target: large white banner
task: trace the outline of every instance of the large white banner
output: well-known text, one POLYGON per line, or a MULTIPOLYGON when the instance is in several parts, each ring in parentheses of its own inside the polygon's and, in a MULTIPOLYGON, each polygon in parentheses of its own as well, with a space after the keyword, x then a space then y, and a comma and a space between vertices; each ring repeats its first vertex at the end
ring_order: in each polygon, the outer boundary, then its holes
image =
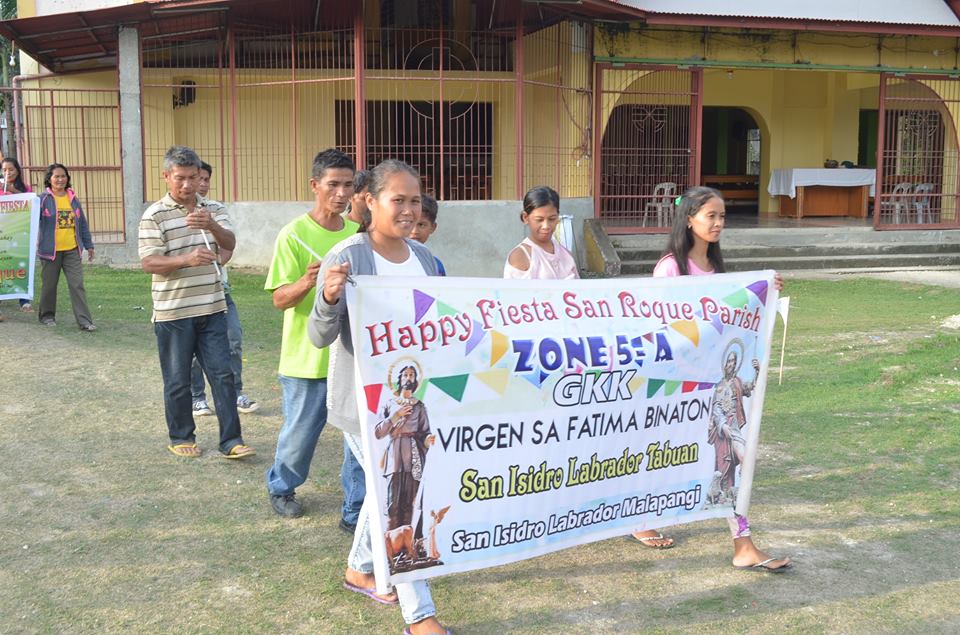
POLYGON ((526 281, 461 278, 379 278, 359 275, 347 294, 358 374, 357 391, 366 459, 367 495, 375 505, 372 529, 377 581, 383 585, 497 565, 639 530, 747 513, 777 301, 772 271, 695 277, 560 281, 526 281))
POLYGON ((0 197, 0 300, 21 298, 30 300, 34 295, 34 270, 36 259, 36 239, 39 221, 39 198, 33 193, 7 195, 0 197))

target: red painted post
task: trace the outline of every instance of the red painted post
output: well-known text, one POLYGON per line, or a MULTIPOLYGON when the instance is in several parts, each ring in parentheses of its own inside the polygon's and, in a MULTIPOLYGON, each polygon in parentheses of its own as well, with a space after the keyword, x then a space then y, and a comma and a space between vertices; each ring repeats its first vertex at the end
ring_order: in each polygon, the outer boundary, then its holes
POLYGON ((231 137, 231 149, 232 159, 231 164, 233 201, 239 201, 239 179, 237 137, 237 94, 235 33, 232 20, 228 18, 227 32, 230 84, 230 115, 231 137))
POLYGON ((703 68, 696 68, 691 70, 691 85, 692 95, 690 113, 690 130, 689 134, 690 146, 692 152, 691 165, 692 172, 688 177, 688 186, 701 185, 702 133, 703 82, 703 68))
POLYGON ((602 220, 601 160, 602 137, 603 81, 603 71, 609 64, 595 64, 594 90, 593 125, 593 146, 592 150, 593 178, 594 216, 597 220, 602 220))
POLYGON ((877 161, 877 171, 875 179, 875 191, 874 200, 873 223, 874 229, 878 229, 880 222, 880 214, 883 191, 883 172, 884 166, 883 159, 885 139, 885 122, 886 83, 889 76, 887 73, 881 73, 880 78, 878 113, 877 152, 876 163, 877 161))
POLYGON ((445 35, 444 24, 444 16, 441 9, 441 14, 439 34, 439 48, 438 52, 439 60, 439 175, 439 189, 434 192, 437 200, 444 200, 446 173, 446 163, 445 156, 446 144, 445 135, 446 129, 445 124, 444 81, 444 39, 445 35))
POLYGON ((354 22, 354 103, 356 162, 356 168, 361 169, 366 169, 366 115, 364 82, 365 84, 365 31, 363 19, 363 3, 357 3, 355 7, 354 22))
POLYGON ((524 38, 523 7, 518 5, 515 32, 515 100, 516 164, 516 199, 522 199, 524 194, 523 186, 524 136, 524 100, 523 96, 524 48, 524 38))
POLYGON ((292 194, 295 200, 299 199, 298 187, 302 182, 299 178, 300 172, 298 107, 297 90, 297 61, 296 38, 296 26, 291 15, 290 23, 291 81, 290 85, 291 97, 291 112, 290 141, 293 152, 293 174, 297 176, 292 180, 292 194))

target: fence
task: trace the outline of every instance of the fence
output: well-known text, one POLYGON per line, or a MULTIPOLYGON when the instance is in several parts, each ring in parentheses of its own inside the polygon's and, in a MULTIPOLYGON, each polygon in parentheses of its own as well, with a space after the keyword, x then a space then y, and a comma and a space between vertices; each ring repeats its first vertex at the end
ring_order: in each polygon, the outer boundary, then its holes
POLYGON ((420 171, 425 191, 442 200, 479 200, 517 198, 531 185, 550 184, 564 196, 589 196, 591 181, 592 74, 590 28, 582 23, 552 18, 535 29, 519 28, 514 20, 479 29, 477 16, 450 15, 442 2, 429 11, 418 5, 400 9, 402 3, 383 3, 380 19, 335 20, 322 25, 289 23, 268 25, 224 17, 220 25, 184 22, 179 33, 142 37, 143 81, 144 169, 147 200, 157 198, 165 191, 160 175, 162 155, 174 143, 192 146, 215 168, 211 196, 227 201, 309 200, 309 170, 314 154, 325 147, 338 147, 355 157, 359 166, 371 166, 388 157, 404 159, 420 171))
POLYGON ((125 235, 120 157, 119 93, 115 90, 52 88, 1 88, 4 99, 13 99, 14 127, 18 159, 23 169, 23 178, 36 193, 43 190, 47 166, 52 163, 62 163, 69 169, 72 187, 83 205, 95 243, 124 243, 125 235))

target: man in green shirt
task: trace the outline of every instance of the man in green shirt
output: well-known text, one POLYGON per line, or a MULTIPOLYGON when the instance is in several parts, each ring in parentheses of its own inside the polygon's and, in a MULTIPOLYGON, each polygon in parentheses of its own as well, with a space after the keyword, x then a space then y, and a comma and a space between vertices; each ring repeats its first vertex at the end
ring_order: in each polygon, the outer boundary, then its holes
POLYGON ((302 515, 302 507, 295 497, 295 489, 306 480, 319 437, 327 418, 326 401, 328 350, 314 347, 307 334, 307 323, 314 303, 320 260, 332 246, 357 232, 358 224, 340 217, 353 193, 354 162, 339 150, 327 149, 314 158, 310 185, 316 201, 313 209, 290 222, 281 230, 276 240, 273 257, 264 288, 272 293, 274 306, 284 311, 281 351, 278 373, 282 391, 284 422, 279 434, 274 462, 265 475, 272 508, 282 517, 296 517, 302 515))

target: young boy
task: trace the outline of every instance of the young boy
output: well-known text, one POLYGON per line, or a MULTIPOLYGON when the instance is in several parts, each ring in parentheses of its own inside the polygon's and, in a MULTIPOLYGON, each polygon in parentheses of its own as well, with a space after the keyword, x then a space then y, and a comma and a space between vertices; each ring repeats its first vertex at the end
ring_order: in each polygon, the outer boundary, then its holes
POLYGON ((360 227, 359 231, 364 232, 369 224, 370 220, 370 213, 366 206, 366 202, 365 198, 368 188, 371 173, 367 170, 357 170, 354 175, 353 186, 354 184, 354 192, 342 217, 357 223, 360 227))
MULTIPOLYGON (((432 196, 424 194, 421 199, 421 204, 422 212, 420 218, 411 231, 409 238, 425 244, 437 228, 438 203, 432 196)), ((446 276, 445 268, 439 258, 435 257, 440 276, 446 276)))

